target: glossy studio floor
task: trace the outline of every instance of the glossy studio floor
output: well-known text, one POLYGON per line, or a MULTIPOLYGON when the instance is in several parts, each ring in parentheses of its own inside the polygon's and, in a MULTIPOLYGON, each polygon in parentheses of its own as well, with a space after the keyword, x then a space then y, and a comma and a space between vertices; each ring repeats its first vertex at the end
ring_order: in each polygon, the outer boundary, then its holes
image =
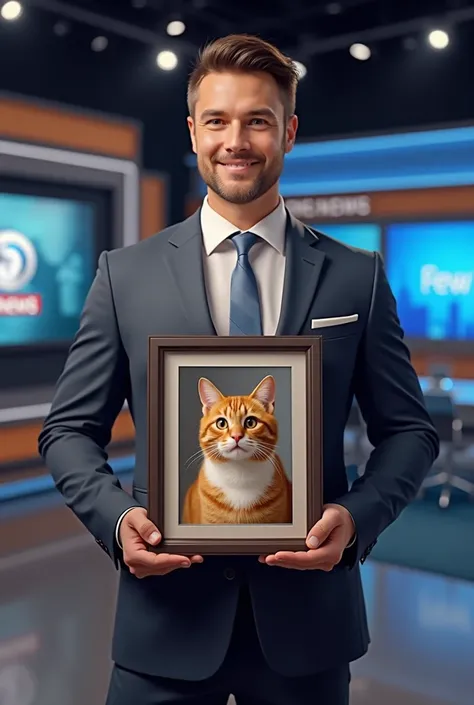
MULTIPOLYGON (((62 503, 55 490, 0 503, 0 705, 103 705, 110 670, 109 649, 114 608, 116 573, 108 560, 62 503)), ((352 705, 472 705, 474 688, 474 583, 407 568, 393 566, 379 560, 369 560, 362 568, 372 639, 370 654, 353 665, 352 705)))

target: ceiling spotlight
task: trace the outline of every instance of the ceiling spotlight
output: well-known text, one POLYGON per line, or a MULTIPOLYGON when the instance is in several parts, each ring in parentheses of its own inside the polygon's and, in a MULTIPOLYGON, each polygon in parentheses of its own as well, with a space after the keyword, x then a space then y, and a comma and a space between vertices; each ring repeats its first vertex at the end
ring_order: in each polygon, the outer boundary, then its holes
POLYGON ((57 36, 62 37, 66 36, 70 31, 70 24, 64 21, 59 21, 54 24, 53 29, 54 32, 57 36))
POLYGON ((449 42, 449 35, 445 31, 441 30, 435 30, 430 33, 428 38, 430 43, 433 48, 440 50, 444 49, 448 46, 449 42))
POLYGON ((342 7, 340 3, 338 2, 331 2, 326 6, 326 10, 327 14, 332 15, 337 15, 341 13, 342 11, 342 7))
POLYGON ((368 60, 371 56, 371 51, 369 47, 363 44, 359 43, 354 43, 350 48, 350 53, 352 57, 358 60, 363 61, 368 60))
POLYGON ((102 36, 97 36, 92 40, 91 45, 92 50, 96 52, 101 52, 105 50, 107 48, 108 44, 108 40, 106 37, 102 36))
POLYGON ((159 68, 163 70, 169 71, 175 69, 178 63, 178 59, 175 53, 169 50, 165 50, 158 53, 156 61, 159 68))
POLYGON ((300 80, 304 78, 307 74, 307 70, 306 66, 302 63, 298 61, 294 61, 294 63, 297 69, 299 77, 300 80))
POLYGON ((10 0, 3 5, 1 9, 1 15, 5 20, 12 21, 17 19, 21 16, 23 9, 21 3, 14 0, 10 0))
POLYGON ((186 27, 183 21, 176 20, 168 23, 167 28, 167 32, 169 36, 178 36, 184 33, 186 27))

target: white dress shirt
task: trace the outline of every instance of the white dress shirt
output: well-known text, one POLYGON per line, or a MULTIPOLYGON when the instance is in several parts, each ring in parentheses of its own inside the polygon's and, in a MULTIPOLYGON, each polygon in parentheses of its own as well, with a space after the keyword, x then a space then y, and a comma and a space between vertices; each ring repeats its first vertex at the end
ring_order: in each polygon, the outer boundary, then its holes
MULTIPOLYGON (((283 200, 280 196, 279 206, 248 230, 261 238, 250 250, 249 259, 256 277, 260 297, 263 335, 274 336, 279 322, 283 290, 285 267, 285 236, 287 215, 283 200)), ((206 195, 201 210, 201 224, 203 239, 203 266, 208 303, 212 319, 218 335, 229 335, 230 291, 231 277, 237 261, 237 250, 228 237, 241 230, 212 209, 206 195)), ((119 531, 122 519, 131 509, 127 509, 120 517, 116 526, 116 539, 120 548, 119 531)))
MULTIPOLYGON (((271 336, 275 335, 280 317, 285 268, 285 236, 287 213, 281 197, 276 209, 248 230, 256 235, 261 239, 250 249, 249 260, 256 277, 260 298, 263 335, 271 336)), ((230 289, 232 273, 237 261, 237 251, 232 242, 228 239, 230 235, 240 232, 239 228, 224 218, 211 208, 206 197, 201 210, 201 224, 203 239, 203 264, 207 295, 211 316, 218 335, 229 335, 230 289)))

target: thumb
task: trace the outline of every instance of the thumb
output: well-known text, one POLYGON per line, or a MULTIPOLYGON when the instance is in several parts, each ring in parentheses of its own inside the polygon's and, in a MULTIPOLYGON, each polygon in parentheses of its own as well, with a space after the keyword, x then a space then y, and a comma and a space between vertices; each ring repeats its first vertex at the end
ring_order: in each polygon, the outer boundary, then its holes
POLYGON ((143 540, 153 545, 158 544, 161 540, 161 535, 159 531, 152 521, 148 519, 145 512, 140 511, 140 513, 130 512, 133 516, 128 517, 131 525, 138 533, 143 540))
POLYGON ((328 508, 323 511, 321 519, 315 524, 308 534, 306 542, 307 546, 311 549, 314 549, 321 545, 337 527, 341 522, 341 518, 339 512, 333 508, 328 508))

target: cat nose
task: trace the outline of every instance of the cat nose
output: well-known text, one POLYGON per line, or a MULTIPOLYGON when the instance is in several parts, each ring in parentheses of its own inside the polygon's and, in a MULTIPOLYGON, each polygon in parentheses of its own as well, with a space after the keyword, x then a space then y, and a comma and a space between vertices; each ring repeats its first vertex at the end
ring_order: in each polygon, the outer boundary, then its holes
POLYGON ((239 433, 234 433, 233 432, 232 437, 237 444, 243 437, 243 434, 239 433))

